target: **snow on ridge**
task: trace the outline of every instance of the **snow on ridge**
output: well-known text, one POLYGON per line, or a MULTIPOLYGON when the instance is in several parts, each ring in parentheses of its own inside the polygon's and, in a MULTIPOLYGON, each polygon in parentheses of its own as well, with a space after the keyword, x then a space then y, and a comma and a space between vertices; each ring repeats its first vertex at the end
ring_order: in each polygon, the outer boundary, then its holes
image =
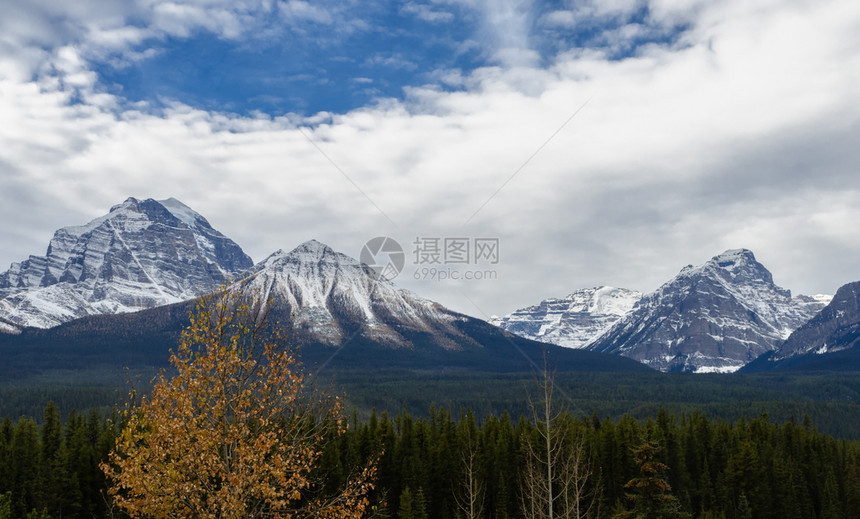
POLYGON ((546 299, 537 304, 517 310, 501 318, 494 316, 489 322, 519 336, 571 348, 585 348, 619 319, 633 308, 643 294, 627 289, 605 286, 577 290, 563 298, 554 298, 546 299))
POLYGON ((190 227, 196 227, 198 220, 207 221, 201 215, 175 198, 172 197, 167 199, 156 201, 159 203, 178 219, 190 227))
POLYGON ((80 226, 63 227, 55 232, 45 256, 35 256, 16 264, 0 276, 0 317, 15 326, 31 326, 46 328, 88 315, 121 313, 156 307, 198 297, 230 278, 243 273, 252 263, 240 247, 210 227, 203 217, 175 199, 165 201, 173 210, 152 199, 141 201, 131 197, 112 207, 109 213, 80 226), (165 222, 167 214, 183 216, 153 230, 153 224, 165 222), (192 218, 194 225, 186 224, 192 218))
POLYGON ((808 296, 817 302, 822 304, 827 305, 833 300, 833 295, 823 294, 813 294, 815 295, 808 296))
POLYGON ((308 327, 317 337, 333 344, 344 338, 342 316, 348 315, 362 323, 367 334, 389 343, 404 344, 404 339, 397 330, 404 328, 427 330, 442 329, 451 334, 459 333, 453 326, 456 316, 437 303, 421 298, 406 290, 400 289, 390 281, 375 278, 369 270, 356 259, 339 252, 316 240, 308 240, 289 252, 278 250, 253 267, 251 276, 243 281, 248 287, 264 290, 287 303, 298 324, 308 327))
POLYGON ((665 371, 680 369, 693 372, 734 371, 766 351, 771 351, 795 329, 806 322, 822 308, 822 303, 806 296, 791 297, 791 292, 776 285, 770 272, 756 260, 752 252, 746 249, 729 249, 701 265, 684 267, 676 276, 651 293, 643 297, 634 309, 591 345, 597 351, 619 353, 665 371))
POLYGON ((148 219, 138 211, 132 209, 132 206, 138 203, 137 199, 130 197, 121 204, 116 205, 111 208, 108 214, 96 218, 83 225, 75 225, 63 227, 56 234, 63 232, 76 238, 93 231, 107 221, 118 217, 123 216, 131 220, 139 220, 146 219, 148 224, 148 219))

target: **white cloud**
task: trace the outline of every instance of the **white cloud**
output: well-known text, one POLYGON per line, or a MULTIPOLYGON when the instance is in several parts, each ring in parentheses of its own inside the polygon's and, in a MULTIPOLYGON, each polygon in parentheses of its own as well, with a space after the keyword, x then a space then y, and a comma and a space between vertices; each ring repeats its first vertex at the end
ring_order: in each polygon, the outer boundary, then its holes
MULTIPOLYGON (((600 52, 570 51, 542 70, 530 58, 470 72, 442 70, 437 74, 455 93, 433 86, 410 89, 406 101, 386 100, 375 106, 340 115, 323 113, 307 118, 243 117, 175 105, 159 114, 123 110, 92 88, 94 79, 82 50, 64 44, 39 57, 50 61, 54 71, 34 83, 8 60, 0 67, 0 109, 5 123, 0 129, 0 259, 4 264, 41 251, 54 229, 100 215, 127 196, 176 197, 192 206, 257 258, 314 236, 351 255, 371 236, 390 234, 408 244, 417 235, 497 236, 503 241, 499 280, 460 286, 486 313, 503 313, 546 296, 561 296, 579 287, 605 283, 649 291, 688 263, 699 263, 728 247, 751 247, 783 286, 802 292, 832 292, 840 283, 860 279, 859 177, 860 85, 860 7, 854 2, 771 2, 752 8, 740 0, 686 7, 652 3, 654 17, 695 21, 678 47, 652 46, 627 59, 609 62, 600 52), (463 223, 542 145, 546 145, 465 227, 463 223), (397 225, 393 227, 330 162, 336 163, 397 225), (549 142, 548 138, 589 98, 589 104, 549 142), (298 123, 323 151, 325 157, 295 128, 298 123)), ((229 18, 200 13, 201 5, 193 5, 170 19, 158 19, 158 31, 188 30, 196 24, 232 35, 229 18)), ((506 15, 487 19, 488 26, 513 28, 511 40, 497 40, 497 50, 528 51, 528 24, 520 5, 512 2, 506 15)), ((478 313, 447 284, 412 281, 406 273, 401 282, 424 295, 469 312, 478 313)), ((139 41, 146 34, 106 23, 90 45, 111 48, 139 41)))
POLYGON ((577 20, 576 14, 570 10, 557 10, 546 14, 541 17, 541 22, 542 24, 554 27, 562 27, 570 29, 575 28, 577 20))
POLYGON ((433 9, 430 5, 416 2, 406 2, 400 9, 401 14, 402 13, 410 14, 424 21, 431 23, 446 23, 454 20, 454 14, 450 12, 437 10, 433 9))
POLYGON ((300 0, 289 0, 280 4, 280 11, 286 18, 295 23, 299 23, 303 21, 310 21, 321 24, 328 25, 333 23, 334 19, 330 12, 311 3, 300 0))
POLYGON ((379 65, 397 69, 414 70, 418 67, 415 63, 409 60, 399 53, 393 54, 387 52, 385 53, 379 53, 367 58, 366 63, 370 65, 379 65))
POLYGON ((532 51, 529 41, 529 37, 532 23, 530 10, 531 4, 524 0, 483 0, 481 4, 485 30, 488 36, 490 48, 494 49, 493 56, 500 64, 513 66, 530 65, 535 63, 536 54, 532 51))

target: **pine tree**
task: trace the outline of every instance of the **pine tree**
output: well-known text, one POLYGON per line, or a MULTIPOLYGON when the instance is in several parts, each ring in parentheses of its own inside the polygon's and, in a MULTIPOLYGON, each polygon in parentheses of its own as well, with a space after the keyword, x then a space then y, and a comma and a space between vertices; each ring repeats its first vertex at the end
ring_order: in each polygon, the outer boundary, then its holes
POLYGON ((428 519, 427 504, 423 489, 424 488, 419 487, 414 499, 413 504, 413 519, 428 519))
POLYGON ((844 517, 840 503, 838 485, 832 468, 827 471, 827 475, 825 479, 821 497, 821 508, 820 519, 838 519, 844 517))
POLYGON ((0 494, 0 519, 11 519, 12 515, 12 496, 11 492, 7 492, 3 494, 0 494))
POLYGON ((665 473, 668 467, 656 459, 658 448, 656 444, 648 440, 634 451, 633 457, 638 467, 639 472, 638 476, 630 480, 624 487, 629 490, 628 498, 632 505, 632 509, 615 514, 616 519, 661 519, 688 518, 689 514, 682 512, 677 498, 671 494, 671 487, 665 477, 665 473))
POLYGON ((10 453, 10 468, 12 483, 11 487, 12 493, 12 515, 16 517, 24 516, 38 504, 39 496, 39 469, 38 465, 39 453, 37 426, 31 418, 22 418, 16 425, 12 439, 10 453))
POLYGON ((738 519, 752 519, 752 512, 748 501, 745 494, 741 493, 738 501, 737 512, 735 517, 738 519))
POLYGON ((44 413, 44 420, 41 431, 41 472, 40 476, 43 493, 43 506, 50 506, 50 512, 59 517, 62 516, 62 482, 65 477, 65 465, 61 455, 65 453, 62 443, 62 426, 59 411, 52 401, 46 405, 44 413))
POLYGON ((413 496, 409 487, 408 486, 404 488, 399 497, 398 519, 415 519, 413 496))

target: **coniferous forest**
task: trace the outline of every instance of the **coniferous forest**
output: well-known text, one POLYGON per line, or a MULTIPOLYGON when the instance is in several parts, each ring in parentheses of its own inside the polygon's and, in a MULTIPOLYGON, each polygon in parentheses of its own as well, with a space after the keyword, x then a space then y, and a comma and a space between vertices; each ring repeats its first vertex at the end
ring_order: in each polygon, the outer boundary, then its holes
MULTIPOLYGON (((557 498, 565 498, 567 489, 576 487, 581 501, 591 505, 588 515, 581 509, 579 517, 817 518, 822 519, 860 517, 860 445, 818 433, 809 419, 778 424, 764 416, 727 423, 695 413, 678 417, 662 410, 645 422, 626 416, 616 420, 558 414, 551 421, 551 449, 564 453, 582 453, 572 473, 568 459, 558 458, 554 488, 557 498)), ((375 489, 370 493, 372 516, 404 519, 474 517, 501 518, 542 517, 522 508, 534 460, 546 461, 546 421, 508 415, 476 417, 466 409, 453 414, 444 408, 432 408, 426 417, 416 418, 404 411, 396 415, 374 412, 367 421, 353 418, 347 433, 331 438, 316 470, 324 472, 326 485, 336 488, 369 459, 379 455, 375 489), (469 514, 468 497, 474 505, 469 514)), ((106 458, 121 427, 116 416, 71 412, 64 421, 57 406, 49 403, 39 424, 31 418, 0 421, 0 518, 121 517, 105 494, 106 482, 98 463, 106 458)))

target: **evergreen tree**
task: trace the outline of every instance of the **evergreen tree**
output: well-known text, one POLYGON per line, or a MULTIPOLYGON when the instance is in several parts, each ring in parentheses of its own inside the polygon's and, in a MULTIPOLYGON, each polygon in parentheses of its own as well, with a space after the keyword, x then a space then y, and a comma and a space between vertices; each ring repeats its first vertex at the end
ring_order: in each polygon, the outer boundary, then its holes
POLYGON ((738 519, 752 519, 752 512, 748 501, 745 494, 741 493, 738 502, 736 517, 738 519))
POLYGON ((22 418, 16 425, 11 443, 10 462, 12 501, 12 517, 23 517, 38 504, 39 490, 39 474, 38 465, 39 451, 37 427, 35 421, 29 418, 22 418))
POLYGON ((427 504, 423 490, 420 486, 414 498, 413 505, 413 519, 428 519, 427 504))
POLYGON ((844 517, 841 509, 839 497, 838 486, 833 469, 829 469, 823 487, 821 498, 821 510, 820 519, 838 519, 844 517))
POLYGON ((665 476, 668 467, 656 459, 658 451, 657 444, 647 440, 634 451, 633 456, 639 471, 638 476, 630 480, 624 487, 629 490, 628 497, 632 504, 632 509, 618 513, 615 517, 619 519, 663 519, 686 518, 690 515, 682 512, 677 498, 671 494, 671 488, 665 476))
POLYGON ((7 492, 4 494, 0 494, 0 519, 11 519, 12 515, 12 496, 11 492, 7 492))
POLYGON ((413 497, 410 489, 408 486, 404 488, 399 497, 398 519, 415 519, 413 497))

